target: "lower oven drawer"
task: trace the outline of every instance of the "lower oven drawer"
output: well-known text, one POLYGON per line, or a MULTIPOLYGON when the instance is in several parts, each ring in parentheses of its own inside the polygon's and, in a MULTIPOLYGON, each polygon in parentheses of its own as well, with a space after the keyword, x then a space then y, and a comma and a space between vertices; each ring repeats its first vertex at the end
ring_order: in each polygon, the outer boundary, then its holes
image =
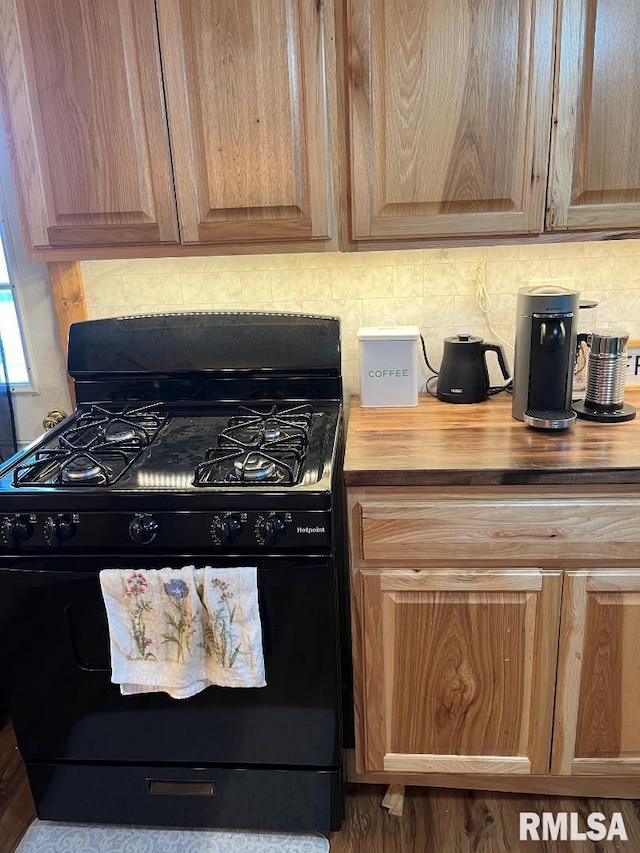
POLYGON ((197 827, 226 827, 288 831, 326 831, 339 829, 342 817, 342 774, 338 768, 320 771, 306 770, 240 769, 203 768, 198 769, 146 766, 137 767, 26 763, 39 819, 54 821, 197 827))

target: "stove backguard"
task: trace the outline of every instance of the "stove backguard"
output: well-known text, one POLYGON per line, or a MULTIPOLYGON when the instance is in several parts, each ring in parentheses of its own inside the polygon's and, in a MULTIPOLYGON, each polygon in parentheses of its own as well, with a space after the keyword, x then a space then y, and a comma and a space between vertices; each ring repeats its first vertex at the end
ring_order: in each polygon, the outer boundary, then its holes
POLYGON ((70 325, 67 372, 74 378, 77 403, 177 401, 207 402, 216 401, 263 402, 285 400, 342 399, 340 344, 340 324, 337 318, 291 314, 240 312, 204 312, 167 314, 85 321, 70 325))

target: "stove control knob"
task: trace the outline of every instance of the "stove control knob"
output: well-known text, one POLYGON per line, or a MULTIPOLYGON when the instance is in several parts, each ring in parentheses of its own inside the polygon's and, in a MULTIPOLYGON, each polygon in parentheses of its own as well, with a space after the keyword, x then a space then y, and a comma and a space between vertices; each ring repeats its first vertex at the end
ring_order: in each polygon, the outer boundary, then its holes
POLYGON ((210 531, 214 544, 219 545, 228 544, 234 541, 238 536, 242 529, 242 522, 240 516, 236 514, 228 514, 222 517, 217 515, 213 517, 210 527, 210 531))
POLYGON ((243 525, 239 515, 235 514, 228 514, 223 521, 223 528, 226 542, 232 542, 238 537, 242 530, 243 525))
POLYGON ((2 541, 8 546, 16 546, 21 544, 30 538, 33 533, 33 527, 28 516, 24 515, 16 515, 14 516, 5 516, 2 522, 1 527, 2 541))
POLYGON ((155 539, 158 532, 159 526, 156 520, 150 514, 137 513, 129 525, 129 533, 132 540, 138 544, 144 545, 149 544, 155 539))
POLYGON ((280 537, 285 529, 285 523, 284 519, 281 515, 273 514, 267 517, 261 516, 257 519, 255 533, 259 545, 273 545, 280 537))
POLYGON ((49 546, 58 546, 63 544, 74 536, 76 529, 76 525, 70 515, 66 514, 59 514, 55 517, 50 516, 46 519, 44 525, 44 535, 49 546))

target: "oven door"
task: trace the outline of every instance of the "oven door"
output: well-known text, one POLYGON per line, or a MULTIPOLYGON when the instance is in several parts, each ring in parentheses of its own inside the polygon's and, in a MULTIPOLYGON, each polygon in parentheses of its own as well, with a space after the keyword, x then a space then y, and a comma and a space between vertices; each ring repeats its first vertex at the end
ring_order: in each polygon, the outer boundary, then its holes
POLYGON ((4 559, 0 566, 0 634, 2 654, 1 683, 23 757, 28 761, 130 762, 327 767, 340 764, 340 685, 335 566, 331 557, 224 560, 180 555, 169 560, 155 556, 103 558, 78 556, 4 559), (267 686, 259 689, 210 687, 188 699, 176 700, 163 693, 123 696, 110 679, 108 627, 97 574, 101 568, 160 568, 166 565, 245 565, 249 562, 258 565, 258 583, 267 686))

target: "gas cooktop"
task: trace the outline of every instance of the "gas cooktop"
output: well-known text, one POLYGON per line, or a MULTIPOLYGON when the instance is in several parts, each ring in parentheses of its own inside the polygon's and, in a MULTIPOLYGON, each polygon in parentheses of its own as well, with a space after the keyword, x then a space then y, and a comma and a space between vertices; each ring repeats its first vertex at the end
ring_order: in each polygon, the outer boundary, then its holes
POLYGON ((0 486, 22 491, 79 490, 85 493, 109 490, 142 492, 208 490, 292 489, 317 486, 323 478, 330 463, 338 420, 339 406, 333 400, 318 404, 289 402, 232 406, 214 405, 184 411, 161 404, 137 405, 118 408, 93 405, 77 412, 20 457, 0 481, 0 486))

